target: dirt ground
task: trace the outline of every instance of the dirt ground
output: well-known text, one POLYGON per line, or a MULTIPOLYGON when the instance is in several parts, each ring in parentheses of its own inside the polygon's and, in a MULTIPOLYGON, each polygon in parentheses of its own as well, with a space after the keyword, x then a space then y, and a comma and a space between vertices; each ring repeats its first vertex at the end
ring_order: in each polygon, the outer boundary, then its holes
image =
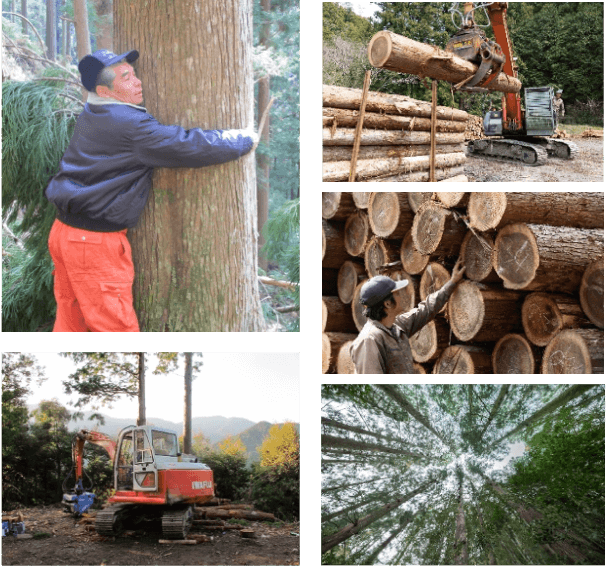
POLYGON ((603 138, 583 138, 577 137, 569 138, 580 148, 576 159, 568 161, 551 157, 545 165, 536 167, 510 162, 500 161, 481 157, 469 156, 465 165, 465 173, 468 177, 469 182, 604 182, 604 173, 603 138))
POLYGON ((212 541, 194 545, 161 544, 157 541, 162 537, 159 532, 137 531, 127 536, 108 538, 86 530, 58 506, 27 508, 22 510, 27 534, 47 533, 46 538, 20 539, 9 536, 2 538, 2 564, 52 565, 152 565, 299 565, 299 523, 276 526, 261 522, 252 522, 245 528, 255 530, 255 538, 249 539, 242 538, 238 530, 216 531, 193 530, 192 533, 209 535, 212 541))

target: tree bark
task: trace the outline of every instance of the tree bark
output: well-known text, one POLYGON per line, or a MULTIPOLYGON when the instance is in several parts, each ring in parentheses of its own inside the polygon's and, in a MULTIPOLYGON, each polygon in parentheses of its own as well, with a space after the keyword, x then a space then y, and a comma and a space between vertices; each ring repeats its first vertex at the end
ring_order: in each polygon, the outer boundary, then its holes
POLYGON ((350 304, 353 298, 357 285, 366 278, 366 272, 364 267, 362 264, 351 261, 345 261, 339 271, 337 284, 338 290, 338 295, 341 302, 346 305, 350 304))
POLYGON ((332 513, 322 516, 321 521, 323 523, 327 522, 343 515, 346 515, 352 511, 353 511, 368 504, 379 500, 382 495, 380 492, 376 492, 370 496, 363 499, 359 500, 352 504, 344 508, 338 510, 332 513))
POLYGON ((351 305, 352 312, 352 316, 358 332, 360 332, 366 323, 367 319, 364 315, 364 308, 361 304, 359 298, 361 289, 363 285, 368 279, 366 279, 359 283, 355 290, 351 305))
POLYGON ((387 446, 370 442, 360 441, 347 438, 323 434, 321 438, 323 448, 334 448, 343 449, 348 451, 359 451, 380 452, 405 456, 409 456, 420 460, 424 455, 397 448, 394 448, 387 446))
POLYGON ((369 203, 369 219, 371 228, 374 234, 382 238, 397 239, 401 239, 412 226, 414 214, 410 209, 406 193, 400 192, 376 192, 371 195, 369 203))
POLYGON ((359 257, 364 255, 364 250, 370 237, 371 233, 368 216, 366 212, 360 210, 351 214, 348 218, 345 224, 344 235, 344 243, 346 251, 352 256, 359 257))
POLYGON ((192 395, 193 361, 193 353, 187 351, 184 355, 185 364, 184 383, 184 421, 183 434, 184 438, 183 445, 183 452, 187 454, 192 454, 192 395))
POLYGON ((112 7, 112 0, 93 0, 97 17, 97 28, 98 32, 96 38, 96 43, 97 49, 105 49, 111 51, 113 50, 113 30, 112 7))
POLYGON ((350 215, 356 211, 356 207, 352 197, 352 193, 346 192, 322 192, 322 217, 326 220, 344 222, 348 219, 350 215))
MULTIPOLYGON (((202 168, 158 168, 153 175, 153 191, 137 226, 130 234, 136 271, 134 287, 135 305, 142 331, 260 331, 264 329, 257 279, 257 240, 255 158, 252 152, 236 161, 202 168)), ((207 129, 242 129, 253 125, 252 5, 250 0, 211 0, 201 3, 191 0, 168 5, 152 2, 136 6, 124 0, 114 0, 115 50, 119 53, 137 46, 140 54, 136 70, 143 83, 146 107, 160 122, 207 129), (229 70, 217 81, 217 61, 224 61, 229 70)))
POLYGON ((340 269, 344 261, 351 258, 345 248, 343 226, 340 224, 335 224, 329 223, 324 220, 322 222, 322 267, 340 269))
POLYGON ((353 335, 354 338, 343 343, 340 349, 337 357, 336 366, 336 374, 355 374, 355 367, 351 358, 350 349, 357 335, 353 335))
POLYGON ((492 353, 492 365, 493 373, 498 374, 535 374, 536 365, 535 354, 529 342, 523 335, 513 333, 504 335, 496 344, 492 353))
POLYGON ((49 60, 54 61, 56 60, 57 48, 57 43, 56 39, 57 35, 57 31, 56 20, 57 22, 56 4, 55 0, 46 0, 46 36, 47 56, 49 60))
POLYGON ((137 426, 146 426, 146 419, 145 374, 145 353, 140 352, 138 354, 138 402, 139 412, 137 422, 137 426))
POLYGON ((508 384, 502 384, 499 390, 499 393, 496 400, 492 407, 491 411, 487 419, 486 423, 482 429, 478 443, 482 440, 481 439, 492 422, 498 413, 501 406, 503 402, 509 391, 510 385, 508 384))
MULTIPOLYGON (((74 12, 74 25, 76 29, 76 39, 77 59, 79 61, 86 55, 91 53, 91 48, 88 21, 88 16, 86 4, 86 0, 74 0, 73 4, 74 12)), ((133 48, 130 46, 124 50, 133 48)), ((120 0, 116 0, 117 4, 120 0)))
POLYGON ((377 564, 377 559, 380 554, 412 521, 412 519, 407 519, 402 521, 386 540, 381 543, 364 561, 364 564, 377 564))
POLYGON ((350 306, 342 303, 338 297, 328 297, 324 296, 322 299, 322 323, 322 332, 356 333, 356 329, 352 318, 350 306))
POLYGON ((356 433, 371 436, 380 439, 391 441, 392 439, 383 435, 382 434, 363 429, 363 428, 345 424, 335 420, 325 417, 321 417, 321 424, 326 425, 331 427, 356 433))
POLYGON ((465 565, 468 564, 468 555, 464 508, 463 499, 462 480, 459 480, 458 497, 458 507, 455 530, 455 564, 465 565))
MULTIPOLYGON (((21 0, 21 14, 26 18, 28 17, 28 13, 27 6, 28 5, 27 0, 21 0)), ((21 20, 22 22, 22 33, 27 37, 29 37, 29 33, 28 26, 27 22, 25 20, 21 20)))
POLYGON ((380 477, 381 478, 376 478, 369 480, 367 480, 360 482, 349 484, 345 484, 333 487, 327 488, 322 488, 322 493, 329 493, 335 491, 342 491, 346 489, 360 485, 371 483, 382 480, 384 478, 380 477))
POLYGON ((465 175, 461 174, 457 174, 454 176, 445 178, 440 180, 436 178, 436 181, 441 182, 469 182, 468 177, 465 175))
MULTIPOLYGON (((428 77, 432 79, 443 80, 454 84, 474 76, 479 66, 448 52, 444 51, 436 46, 424 44, 388 31, 381 31, 374 35, 368 46, 368 56, 371 65, 378 68, 388 69, 396 72, 416 75, 423 78, 428 77)), ((503 92, 516 93, 521 90, 521 82, 516 78, 501 73, 484 86, 482 82, 478 85, 488 89, 503 92)))
POLYGON ((583 338, 588 349, 591 360, 592 374, 604 374, 604 331, 596 328, 584 328, 582 329, 577 329, 575 332, 583 338))
MULTIPOLYGON (((362 182, 429 182, 429 170, 423 171, 398 173, 394 175, 388 174, 383 176, 371 177, 362 180, 362 182)), ((437 169, 435 173, 436 181, 440 182, 461 174, 465 171, 463 166, 454 166, 440 169, 437 169)))
POLYGON ((602 329, 604 328, 604 260, 603 256, 586 267, 582 279, 579 292, 580 302, 583 310, 586 315, 593 324, 602 329))

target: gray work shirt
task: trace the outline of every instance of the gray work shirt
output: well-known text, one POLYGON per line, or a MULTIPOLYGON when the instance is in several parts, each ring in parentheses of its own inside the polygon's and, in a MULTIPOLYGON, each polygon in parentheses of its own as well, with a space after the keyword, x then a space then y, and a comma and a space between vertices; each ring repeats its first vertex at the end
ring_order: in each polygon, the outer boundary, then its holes
POLYGON ((457 285, 449 281, 441 289, 430 295, 414 309, 397 316, 393 326, 389 329, 377 321, 369 319, 356 339, 351 346, 350 353, 357 374, 414 374, 412 353, 408 339, 431 321, 437 315, 448 300, 457 285))

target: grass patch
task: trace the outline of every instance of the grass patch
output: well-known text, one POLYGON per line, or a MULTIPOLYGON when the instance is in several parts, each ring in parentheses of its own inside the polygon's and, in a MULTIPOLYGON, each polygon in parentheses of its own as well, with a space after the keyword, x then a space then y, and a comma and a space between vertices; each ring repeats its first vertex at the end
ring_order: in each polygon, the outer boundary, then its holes
POLYGON ((226 521, 226 522, 230 524, 237 524, 245 526, 249 526, 250 525, 250 521, 243 519, 239 519, 233 518, 226 521))
POLYGON ((44 532, 40 532, 38 533, 34 533, 33 536, 34 539, 43 539, 52 537, 52 534, 50 533, 44 532))
POLYGON ((282 521, 278 521, 272 522, 266 521, 266 524, 273 527, 280 528, 286 524, 282 521))
POLYGON ((593 126, 570 124, 560 124, 558 129, 564 130, 567 134, 572 135, 579 135, 587 129, 591 129, 603 131, 603 126, 593 126))

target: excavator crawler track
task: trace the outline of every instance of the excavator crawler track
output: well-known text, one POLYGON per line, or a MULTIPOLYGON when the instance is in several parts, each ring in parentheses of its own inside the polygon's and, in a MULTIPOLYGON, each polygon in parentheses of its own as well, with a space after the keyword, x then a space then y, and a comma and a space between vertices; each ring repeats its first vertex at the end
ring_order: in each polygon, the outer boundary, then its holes
POLYGON ((193 509, 190 505, 186 507, 173 508, 165 510, 162 516, 162 533, 164 538, 169 539, 184 539, 187 535, 193 523, 193 509))
POLYGON ((119 504, 113 505, 99 511, 96 516, 95 525, 95 529, 97 533, 103 536, 118 536, 124 529, 124 522, 127 517, 130 506, 126 504, 119 504))
POLYGON ((578 146, 573 142, 565 140, 554 138, 549 138, 548 141, 551 147, 548 151, 552 156, 559 158, 566 159, 570 160, 575 159, 579 152, 578 146))
POLYGON ((470 141, 468 145, 470 155, 487 156, 499 160, 520 162, 532 166, 542 166, 548 161, 548 153, 546 149, 535 144, 511 139, 484 139, 470 141))
POLYGON ((493 159, 508 161, 518 161, 531 166, 540 166, 546 163, 548 157, 570 160, 575 159, 579 152, 578 146, 573 142, 555 138, 543 138, 535 137, 528 141, 509 139, 487 139, 471 141, 468 146, 470 154, 487 156, 493 159))

